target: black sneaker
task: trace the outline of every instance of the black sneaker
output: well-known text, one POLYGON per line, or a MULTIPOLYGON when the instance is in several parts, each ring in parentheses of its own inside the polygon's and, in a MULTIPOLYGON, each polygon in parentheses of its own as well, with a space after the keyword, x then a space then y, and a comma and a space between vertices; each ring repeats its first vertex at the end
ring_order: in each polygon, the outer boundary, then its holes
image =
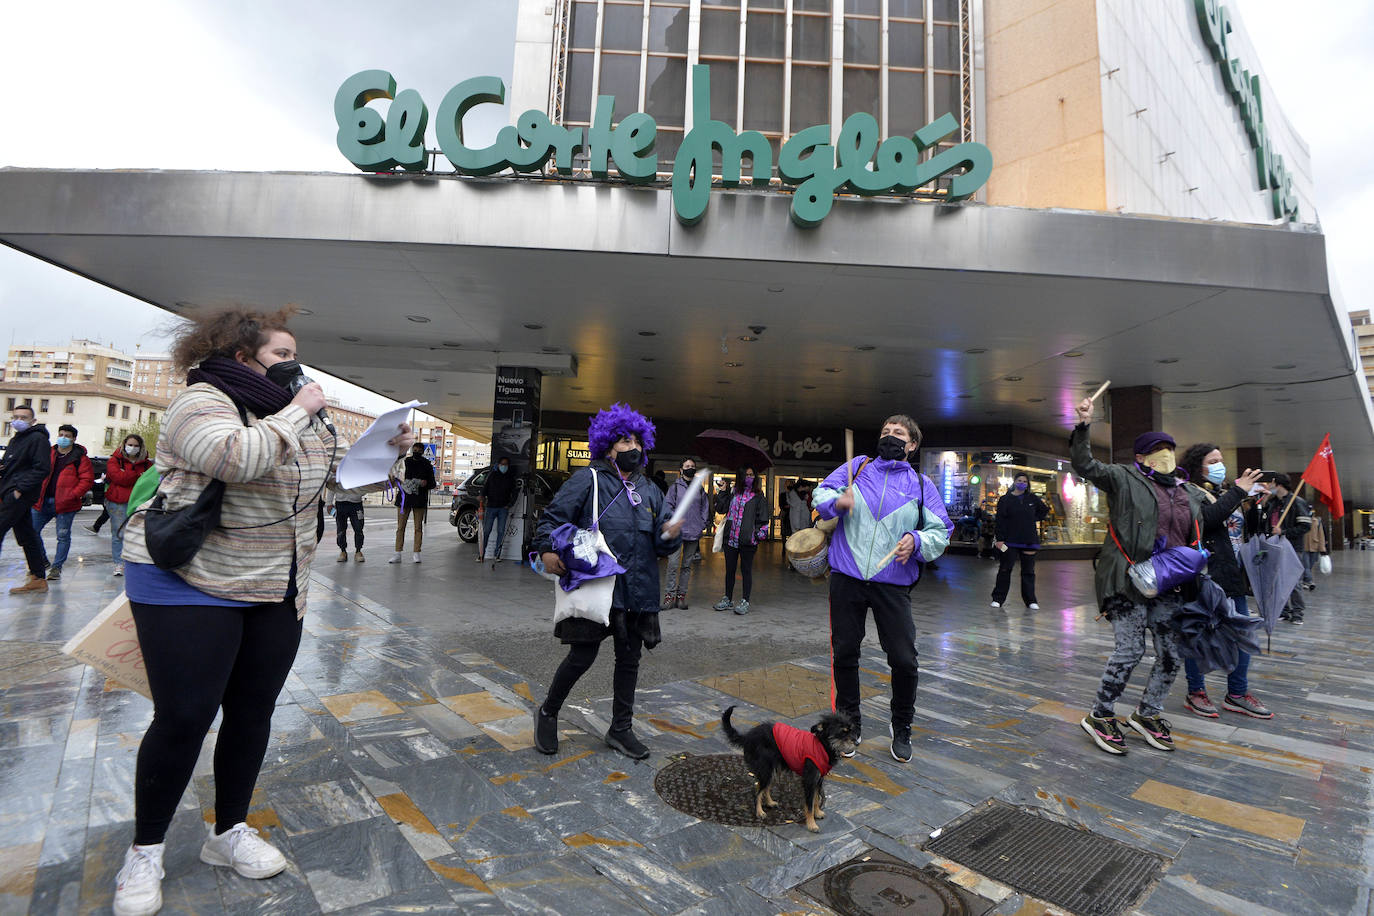
POLYGON ((853 730, 853 748, 847 752, 842 752, 842 756, 846 758, 850 758, 854 757, 857 751, 857 747, 861 744, 861 723, 857 722, 857 717, 854 717, 856 723, 853 730))
POLYGON ((912 756, 911 737, 911 729, 910 725, 898 726, 894 724, 890 727, 892 736, 890 751, 893 758, 899 762, 909 762, 912 756))
POLYGON ((605 737, 606 745, 635 760, 647 759, 650 755, 650 750, 636 737, 631 728, 620 731, 608 731, 605 737))
POLYGON ((534 740, 535 748, 543 754, 552 755, 558 752, 558 735, 557 716, 546 715, 541 704, 534 712, 534 740))

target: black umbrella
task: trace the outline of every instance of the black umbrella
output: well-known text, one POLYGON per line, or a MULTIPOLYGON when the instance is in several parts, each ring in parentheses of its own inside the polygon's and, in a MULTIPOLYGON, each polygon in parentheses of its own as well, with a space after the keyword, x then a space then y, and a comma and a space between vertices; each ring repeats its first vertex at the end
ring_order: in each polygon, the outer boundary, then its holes
POLYGON ((1263 623, 1261 618, 1238 613, 1233 602, 1209 576, 1200 577, 1197 598, 1183 605, 1176 622, 1180 636, 1178 650, 1181 657, 1195 661, 1203 673, 1214 670, 1232 670, 1239 661, 1238 651, 1243 650, 1250 654, 1259 654, 1258 629, 1263 623))
POLYGON ((1303 574, 1303 565, 1291 543, 1281 534, 1253 538, 1242 545, 1239 552, 1267 632, 1272 634, 1275 622, 1303 574))
POLYGON ((696 437, 695 446, 697 453, 710 464, 725 468, 753 467, 757 472, 772 466, 772 460, 754 438, 732 430, 708 429, 696 437))

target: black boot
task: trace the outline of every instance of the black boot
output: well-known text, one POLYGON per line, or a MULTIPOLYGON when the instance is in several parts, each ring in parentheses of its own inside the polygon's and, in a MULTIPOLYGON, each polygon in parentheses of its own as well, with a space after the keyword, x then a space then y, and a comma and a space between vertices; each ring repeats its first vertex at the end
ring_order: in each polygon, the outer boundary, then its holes
POLYGON ((650 751, 634 734, 631 727, 620 731, 608 731, 605 737, 605 741, 608 746, 635 760, 645 759, 650 756, 650 751))
POLYGON ((548 715, 544 712, 542 704, 534 711, 534 743, 537 750, 543 754, 552 755, 558 752, 558 721, 556 715, 548 715))

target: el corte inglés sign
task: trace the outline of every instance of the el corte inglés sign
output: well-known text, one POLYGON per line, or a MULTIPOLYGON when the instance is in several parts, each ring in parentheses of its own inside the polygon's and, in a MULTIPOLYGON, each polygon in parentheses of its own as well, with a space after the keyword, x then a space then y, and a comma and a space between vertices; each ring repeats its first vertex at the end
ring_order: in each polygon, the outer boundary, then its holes
MULTIPOLYGON (((869 113, 850 114, 832 146, 830 125, 815 125, 797 132, 780 148, 777 165, 781 179, 795 188, 791 205, 792 220, 803 228, 818 225, 830 211, 836 193, 905 194, 949 176, 948 200, 968 199, 989 179, 992 155, 982 143, 963 142, 922 159, 922 155, 959 131, 959 122, 949 112, 908 136, 880 139, 877 119, 869 113)), ((503 127, 492 145, 474 150, 463 141, 463 118, 477 104, 504 104, 505 88, 499 77, 483 76, 462 81, 446 94, 437 109, 435 131, 440 149, 460 174, 484 176, 510 169, 518 173, 540 172, 551 159, 558 174, 572 177, 574 158, 585 152, 592 178, 607 179, 612 162, 620 178, 635 183, 654 181, 658 159, 654 149, 656 126, 650 114, 635 111, 615 122, 615 96, 599 95, 584 142, 583 128, 556 125, 539 109, 523 112, 513 126, 503 127)), ((415 89, 396 90, 396 82, 387 70, 367 70, 347 78, 334 97, 338 148, 349 161, 363 171, 424 170, 426 161, 424 142, 429 110, 415 89), (385 117, 368 104, 379 98, 392 100, 385 117)), ((760 131, 738 132, 711 116, 709 66, 697 64, 692 71, 692 128, 687 131, 674 161, 670 192, 678 220, 689 226, 701 221, 710 200, 713 149, 721 153, 721 183, 726 187, 739 187, 745 155, 752 158, 750 178, 763 187, 772 171, 772 147, 760 131)))

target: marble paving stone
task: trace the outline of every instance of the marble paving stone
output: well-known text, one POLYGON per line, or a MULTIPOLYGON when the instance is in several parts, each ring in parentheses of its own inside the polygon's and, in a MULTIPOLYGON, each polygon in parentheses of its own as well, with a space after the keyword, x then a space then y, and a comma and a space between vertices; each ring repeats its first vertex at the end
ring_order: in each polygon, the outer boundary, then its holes
POLYGON ((597 809, 584 803, 575 790, 571 791, 543 774, 534 774, 515 782, 505 783, 502 788, 515 804, 519 804, 555 836, 565 836, 585 832, 593 832, 607 822, 607 818, 597 809))
POLYGON ((393 702, 376 690, 340 694, 320 697, 321 702, 339 721, 346 724, 383 716, 399 715, 404 711, 393 702))
POLYGON ((308 785, 292 785, 269 788, 266 793, 288 835, 293 836, 375 818, 384 813, 372 796, 357 779, 349 778, 308 785))
POLYGON ((40 841, 0 848, 0 895, 22 899, 32 896, 34 891, 42 845, 40 841))
MULTIPOLYGON (((342 914, 355 914, 355 916, 385 916, 390 913, 399 916, 411 914, 452 914, 454 910, 455 900, 442 886, 427 886, 413 890, 403 890, 386 897, 373 900, 358 906, 336 911, 342 914)), ((463 909, 465 913, 473 910, 463 909)))
POLYGON ((463 679, 478 687, 498 703, 519 710, 524 710, 532 712, 531 701, 517 693, 512 689, 478 672, 466 672, 461 675, 463 679))
POLYGON ((393 821, 414 850, 422 858, 428 860, 452 854, 454 850, 434 826, 404 793, 396 792, 376 797, 377 803, 393 821))
POLYGON ((79 860, 83 853, 88 820, 91 784, 96 762, 90 758, 69 758, 62 761, 54 802, 47 821, 40 864, 44 866, 54 865, 71 860, 79 860))
POLYGON ((453 756, 453 751, 443 742, 426 732, 422 734, 391 738, 365 743, 362 748, 382 767, 390 768, 453 756))
POLYGON ((845 836, 825 845, 793 858, 772 869, 744 882, 746 886, 763 897, 774 897, 784 894, 790 889, 833 866, 852 859, 866 848, 865 842, 856 836, 845 836))
POLYGON ((533 722, 530 714, 521 714, 510 718, 485 722, 480 725, 481 730, 507 750, 518 750, 533 747, 533 722))
POLYGON ((428 864, 453 902, 464 913, 505 913, 509 912, 500 900, 481 878, 469 869, 461 856, 451 855, 430 860, 428 864))
POLYGON ((136 749, 127 746, 112 753, 103 754, 95 760, 88 816, 88 827, 93 828, 132 821, 134 813, 134 779, 136 756, 136 749))
POLYGON ((501 876, 488 885, 510 912, 522 914, 568 913, 569 901, 576 901, 578 916, 622 916, 638 909, 633 899, 617 886, 601 878, 591 865, 572 852, 547 859, 522 870, 501 876))
POLYGON ((665 804, 653 790, 651 769, 644 767, 626 771, 630 778, 614 782, 584 783, 577 788, 578 797, 598 811, 605 821, 614 825, 640 840, 661 836, 699 823, 696 818, 678 811, 665 804))
POLYGON ((276 705, 271 722, 271 740, 274 745, 295 745, 323 737, 313 720, 296 702, 276 705))
POLYGON ((466 867, 487 881, 503 874, 519 870, 561 852, 559 839, 520 806, 511 807, 474 816, 456 829, 441 827, 440 831, 466 863, 466 867))
POLYGON ((440 697, 439 702, 470 722, 477 725, 519 716, 529 717, 531 711, 519 703, 502 702, 486 690, 464 694, 440 697))
POLYGON ((350 777, 353 773, 328 740, 311 740, 297 745, 269 747, 258 781, 258 785, 276 787, 291 785, 307 785, 350 777))
MULTIPOLYGON (((756 875, 770 872, 782 863, 778 857, 753 844, 724 826, 705 822, 696 822, 679 829, 645 840, 646 847, 658 854, 680 872, 702 887, 719 887, 742 882, 756 875)), ((638 836, 632 831, 626 831, 633 836, 638 836)))
POLYGON ((595 831, 563 836, 563 843, 592 864, 598 873, 613 881, 638 901, 640 906, 654 913, 673 914, 712 896, 708 890, 684 877, 658 856, 620 830, 608 825, 595 831))
POLYGON ((480 729, 442 704, 436 703, 407 707, 406 712, 442 741, 449 742, 461 741, 481 733, 480 729))
MULTIPOLYGON (((759 896, 749 889, 736 885, 729 885, 717 889, 716 895, 683 911, 681 916, 772 916, 781 911, 772 903, 759 896)), ((822 912, 819 910, 793 910, 796 914, 822 912)))
POLYGON ((428 887, 439 887, 438 878, 414 852, 387 816, 320 830, 308 835, 292 838, 293 855, 310 886, 323 912, 333 912, 386 898, 401 892, 418 892, 428 887))
POLYGON ((506 795, 493 786, 458 756, 417 764, 388 771, 396 784, 442 835, 461 829, 474 818, 486 813, 510 807, 512 803, 506 795))
MULTIPOLYGON (((78 858, 47 865, 39 865, 32 881, 31 896, 21 893, 26 884, 12 884, 8 881, 0 882, 0 913, 10 914, 31 913, 74 913, 79 912, 84 863, 78 858)), ((0 864, 0 869, 7 867, 0 864)))

